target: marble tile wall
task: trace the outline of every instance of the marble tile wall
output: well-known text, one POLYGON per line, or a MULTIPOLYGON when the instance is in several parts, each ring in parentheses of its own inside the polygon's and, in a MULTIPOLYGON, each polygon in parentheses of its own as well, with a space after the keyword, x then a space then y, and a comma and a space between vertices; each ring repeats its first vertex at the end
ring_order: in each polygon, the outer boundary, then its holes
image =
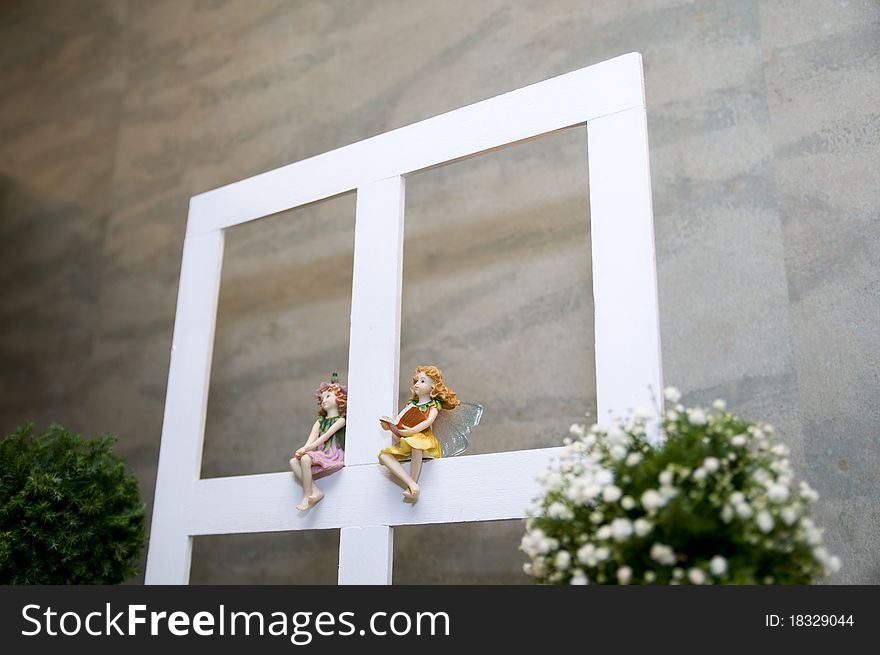
MULTIPOLYGON (((837 583, 878 583, 880 328, 876 319, 880 281, 880 194, 877 190, 880 82, 880 6, 869 0, 678 0, 473 2, 166 0, 147 3, 125 0, 0 4, 0 426, 6 433, 25 420, 56 421, 86 434, 113 432, 141 482, 143 499, 152 501, 188 199, 197 193, 627 52, 641 51, 645 59, 665 380, 681 388, 690 404, 724 397, 737 414, 774 423, 790 444, 796 470, 822 494, 818 512, 830 549, 844 560, 837 583)), ((415 364, 436 361, 460 396, 488 407, 474 453, 556 445, 572 422, 595 410, 586 131, 580 128, 409 177, 407 183, 401 388, 415 364)), ((355 197, 351 194, 234 228, 227 235, 202 473, 205 477, 281 470, 311 421, 314 386, 334 369, 346 376, 355 197)), ((395 582, 522 582, 518 522, 402 528, 395 532, 395 582)), ((321 583, 335 580, 338 532, 204 537, 195 540, 192 581, 208 583, 321 583)))

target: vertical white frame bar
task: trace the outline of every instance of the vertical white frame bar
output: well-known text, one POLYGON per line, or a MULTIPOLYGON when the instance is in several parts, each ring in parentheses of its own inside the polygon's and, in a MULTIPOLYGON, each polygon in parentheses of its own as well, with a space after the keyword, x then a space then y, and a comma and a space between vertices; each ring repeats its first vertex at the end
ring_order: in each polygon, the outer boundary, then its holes
MULTIPOLYGON (((403 176, 395 176, 360 187, 357 192, 348 387, 350 400, 347 410, 347 433, 359 436, 346 442, 346 467, 376 464, 376 455, 383 446, 383 434, 376 417, 383 415, 396 416, 399 375, 405 185, 403 176)), ((386 525, 369 525, 370 516, 364 516, 365 528, 342 528, 340 535, 340 563, 339 584, 390 584, 392 529, 386 525)))
POLYGON ((199 479, 201 463, 224 244, 224 234, 222 229, 185 238, 171 354, 164 417, 145 580, 145 584, 186 584, 189 580, 192 546, 190 506, 194 480, 199 479))
MULTIPOLYGON (((662 401, 662 376, 659 315, 646 111, 643 105, 587 122, 588 138, 594 309, 597 404, 598 422, 604 422, 612 415, 623 416, 628 409, 634 410, 640 406, 654 410, 662 401)), ((656 443, 661 437, 656 415, 647 425, 649 440, 656 443)))

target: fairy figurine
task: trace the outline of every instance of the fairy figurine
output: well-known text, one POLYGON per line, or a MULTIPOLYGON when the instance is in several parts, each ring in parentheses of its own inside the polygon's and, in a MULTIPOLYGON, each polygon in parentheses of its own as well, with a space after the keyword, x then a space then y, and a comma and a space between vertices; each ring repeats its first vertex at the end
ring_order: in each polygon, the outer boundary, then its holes
POLYGON ((435 366, 420 366, 415 369, 410 389, 412 398, 394 420, 384 415, 380 420, 381 428, 392 432, 392 445, 381 450, 378 456, 380 462, 408 488, 403 493, 405 501, 416 501, 420 491, 418 483, 423 459, 436 459, 461 454, 468 446, 467 435, 472 427, 478 424, 482 411, 482 406, 461 402, 453 391, 444 384, 441 370, 435 366), (400 462, 411 461, 410 472, 406 472, 400 462), (434 428, 444 427, 435 437, 434 428), (449 412, 460 405, 464 405, 463 409, 449 412), (447 419, 448 414, 454 414, 456 419, 447 419))
POLYGON ((315 484, 314 479, 337 471, 344 467, 345 427, 346 420, 347 388, 338 383, 338 375, 334 372, 330 382, 322 382, 315 392, 318 408, 318 417, 312 427, 305 444, 295 452, 294 457, 288 461, 296 478, 303 486, 303 500, 295 507, 302 511, 311 508, 323 499, 324 494, 315 484))

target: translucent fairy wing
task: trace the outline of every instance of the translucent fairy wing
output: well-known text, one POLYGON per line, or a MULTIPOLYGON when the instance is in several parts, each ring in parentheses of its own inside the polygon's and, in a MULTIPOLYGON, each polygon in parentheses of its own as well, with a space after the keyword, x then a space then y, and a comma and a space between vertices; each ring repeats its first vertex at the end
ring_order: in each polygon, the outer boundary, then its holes
POLYGON ((484 409, 482 405, 462 402, 456 409, 440 411, 432 426, 432 431, 440 443, 443 458, 462 454, 469 446, 468 435, 473 427, 479 424, 484 409))

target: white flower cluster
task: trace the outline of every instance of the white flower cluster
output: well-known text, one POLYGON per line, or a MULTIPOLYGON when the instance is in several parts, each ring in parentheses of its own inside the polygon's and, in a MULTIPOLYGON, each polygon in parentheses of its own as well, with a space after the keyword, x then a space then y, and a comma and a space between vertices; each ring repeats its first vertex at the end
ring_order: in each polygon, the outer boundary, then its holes
MULTIPOLYGON (((732 535, 731 550, 742 560, 741 548, 768 549, 793 554, 796 540, 808 545, 816 562, 800 566, 805 575, 815 575, 817 563, 825 574, 839 570, 840 562, 822 546, 822 533, 808 517, 809 505, 819 497, 805 481, 795 484, 786 446, 773 440, 774 429, 768 424, 747 424, 727 415, 724 400, 716 400, 710 409, 683 407, 679 390, 668 386, 662 395, 673 407, 660 414, 668 440, 688 437, 689 451, 658 466, 664 446, 651 446, 646 439, 645 424, 656 413, 639 407, 629 422, 616 417, 611 425, 572 425, 558 461, 538 477, 543 492, 527 510, 526 531, 519 548, 531 559, 523 567, 528 574, 546 582, 582 585, 592 582, 628 584, 667 581, 671 584, 705 584, 739 580, 724 553, 688 553, 688 543, 666 543, 664 526, 673 503, 699 508, 701 521, 715 520, 732 535), (648 568, 627 561, 625 553, 642 548, 654 565, 648 568), (645 485, 647 469, 655 472, 645 485)), ((760 581, 771 584, 775 578, 768 575, 760 581)))

